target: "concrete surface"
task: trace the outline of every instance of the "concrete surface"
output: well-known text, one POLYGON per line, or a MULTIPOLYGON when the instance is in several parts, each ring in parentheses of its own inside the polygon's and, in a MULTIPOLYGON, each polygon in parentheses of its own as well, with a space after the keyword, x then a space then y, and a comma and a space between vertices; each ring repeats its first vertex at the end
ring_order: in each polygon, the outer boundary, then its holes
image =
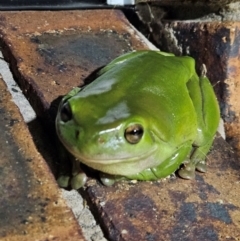
POLYGON ((94 218, 86 202, 79 193, 75 190, 68 191, 63 189, 62 190, 62 194, 66 201, 68 205, 72 210, 78 222, 82 229, 84 235, 87 241, 105 241, 108 240, 104 238, 103 233, 100 227, 94 218))
POLYGON ((36 115, 34 111, 29 103, 22 93, 21 89, 19 87, 13 78, 13 77, 8 64, 3 58, 2 52, 0 52, 0 72, 8 88, 8 89, 12 96, 14 102, 18 107, 26 123, 30 122, 31 121, 36 118, 36 115))

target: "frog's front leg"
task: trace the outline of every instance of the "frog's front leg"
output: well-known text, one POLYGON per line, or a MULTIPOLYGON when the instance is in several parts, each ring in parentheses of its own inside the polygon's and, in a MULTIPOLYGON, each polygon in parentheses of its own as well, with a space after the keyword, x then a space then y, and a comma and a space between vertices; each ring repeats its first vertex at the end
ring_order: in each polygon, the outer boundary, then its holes
POLYGON ((206 145, 198 147, 193 147, 190 157, 184 164, 184 165, 178 172, 179 176, 185 179, 194 179, 195 177, 195 170, 197 170, 204 173, 205 171, 206 173, 206 155, 209 151, 212 145, 213 139, 206 144, 206 145))
MULTIPOLYGON (((189 159, 189 154, 192 148, 190 140, 180 146, 171 156, 159 164, 158 166, 146 169, 141 172, 131 176, 126 177, 129 179, 144 180, 144 181, 151 180, 157 180, 157 179, 166 177, 175 172, 183 162, 189 159)), ((161 153, 158 154, 161 155, 161 153)))
POLYGON ((72 162, 72 177, 70 181, 70 184, 73 189, 78 189, 84 186, 87 180, 87 176, 83 170, 81 169, 79 160, 75 159, 72 162))
POLYGON ((80 166, 80 162, 71 155, 69 153, 68 161, 70 158, 72 165, 72 172, 71 174, 67 172, 60 174, 57 180, 58 183, 60 187, 65 188, 69 187, 69 185, 70 185, 72 189, 76 189, 76 190, 84 186, 87 180, 87 176, 86 175, 82 170, 80 166))
POLYGON ((206 67, 203 65, 202 75, 199 79, 195 73, 187 84, 189 90, 189 94, 192 100, 193 104, 195 108, 197 120, 197 135, 193 145, 192 153, 191 154, 190 159, 178 173, 183 178, 187 179, 191 179, 195 177, 195 169, 202 172, 206 172, 206 156, 210 149, 216 133, 218 126, 220 118, 219 106, 214 92, 212 86, 210 82, 206 76, 206 67))

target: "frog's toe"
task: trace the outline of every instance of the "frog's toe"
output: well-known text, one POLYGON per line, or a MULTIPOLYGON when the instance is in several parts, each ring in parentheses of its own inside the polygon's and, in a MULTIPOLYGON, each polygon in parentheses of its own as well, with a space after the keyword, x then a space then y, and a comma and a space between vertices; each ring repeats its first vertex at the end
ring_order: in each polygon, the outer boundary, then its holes
POLYGON ((203 161, 198 162, 196 166, 196 171, 197 169, 200 173, 201 172, 205 173, 207 170, 207 168, 205 160, 203 161))
POLYGON ((62 175, 58 177, 57 182, 60 187, 65 188, 69 186, 69 183, 70 177, 66 175, 62 175))
POLYGON ((100 179, 103 185, 108 186, 112 186, 114 184, 116 180, 115 180, 114 176, 103 173, 100 173, 100 179))
POLYGON ((195 177, 195 167, 191 165, 187 165, 183 167, 178 171, 178 174, 181 178, 186 179, 194 179, 195 177))
POLYGON ((77 174, 78 175, 73 176, 70 183, 72 188, 77 190, 78 189, 84 186, 87 180, 87 177, 85 173, 81 172, 77 174))

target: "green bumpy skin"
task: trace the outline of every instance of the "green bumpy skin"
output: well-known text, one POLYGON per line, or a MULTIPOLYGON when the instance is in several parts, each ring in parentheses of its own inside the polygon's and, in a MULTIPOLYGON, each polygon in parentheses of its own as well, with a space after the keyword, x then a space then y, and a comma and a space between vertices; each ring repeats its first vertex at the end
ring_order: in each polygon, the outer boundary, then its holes
POLYGON ((177 170, 183 164, 178 172, 181 177, 188 179, 194 178, 196 169, 202 172, 206 171, 205 160, 213 141, 219 122, 220 116, 218 103, 212 87, 204 71, 199 78, 195 71, 195 61, 190 57, 177 57, 171 54, 158 51, 136 51, 118 57, 100 71, 98 77, 91 83, 82 89, 76 88, 64 97, 60 105, 56 121, 56 127, 59 138, 68 151, 76 158, 71 182, 74 189, 83 186, 86 180, 86 176, 79 167, 79 161, 102 173, 103 184, 110 185, 120 177, 141 180, 155 180, 168 176, 177 170))

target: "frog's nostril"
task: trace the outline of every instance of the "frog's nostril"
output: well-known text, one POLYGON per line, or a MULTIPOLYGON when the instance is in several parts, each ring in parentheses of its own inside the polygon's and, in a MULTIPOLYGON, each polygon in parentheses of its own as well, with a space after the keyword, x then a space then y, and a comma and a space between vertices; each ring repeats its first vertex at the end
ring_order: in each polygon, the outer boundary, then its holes
POLYGON ((79 138, 80 132, 81 131, 77 130, 75 132, 75 138, 78 139, 79 138))
POLYGON ((66 122, 72 119, 72 112, 70 107, 68 103, 66 103, 62 106, 61 111, 61 120, 64 122, 66 122))

